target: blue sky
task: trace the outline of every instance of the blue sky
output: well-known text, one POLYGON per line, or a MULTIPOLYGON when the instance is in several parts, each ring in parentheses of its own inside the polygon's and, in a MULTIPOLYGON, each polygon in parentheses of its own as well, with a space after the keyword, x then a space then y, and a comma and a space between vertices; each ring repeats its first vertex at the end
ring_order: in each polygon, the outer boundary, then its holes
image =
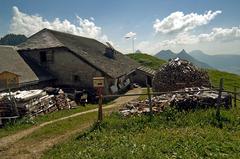
MULTIPOLYGON (((29 16, 35 15, 39 17, 42 17, 43 21, 53 22, 58 17, 60 21, 67 20, 74 25, 79 26, 79 19, 75 17, 78 16, 82 19, 87 19, 95 24, 95 26, 101 28, 101 35, 106 36, 105 40, 111 41, 118 49, 124 52, 131 52, 131 40, 124 39, 125 35, 130 32, 136 33, 135 48, 148 52, 152 54, 163 49, 171 49, 177 52, 184 48, 189 51, 199 49, 209 53, 240 53, 239 43, 240 17, 239 9, 240 5, 240 0, 164 0, 109 0, 38 0, 1 0, 0 11, 0 37, 10 32, 19 33, 26 33, 19 27, 23 27, 20 23, 21 20, 13 22, 13 17, 23 18, 12 11, 15 5, 19 11, 19 14, 24 13, 25 19, 29 16), (220 11, 215 17, 207 21, 207 24, 195 24, 195 26, 186 30, 176 30, 165 33, 160 29, 169 24, 169 19, 165 24, 160 23, 165 18, 178 11, 183 13, 186 16, 192 13, 199 15, 204 15, 209 11, 215 12, 220 11), (214 28, 221 28, 226 30, 221 30, 221 36, 217 33, 210 35, 214 28), (190 42, 186 42, 178 43, 184 38, 196 40, 194 43, 190 42), (198 40, 204 34, 209 34, 208 40, 198 40), (156 23, 156 19, 159 19, 158 31, 152 26, 156 23), (219 40, 225 33, 222 32, 228 32, 229 36, 219 40), (15 24, 12 30, 10 26, 15 24), (231 35, 235 37, 228 37, 231 35), (210 45, 209 42, 213 43, 210 45), (209 46, 214 46, 213 48, 209 46)), ((185 25, 194 25, 194 19, 191 23, 185 25)), ((92 35, 95 39, 99 36, 92 35)), ((86 32, 82 35, 88 36, 86 32)))

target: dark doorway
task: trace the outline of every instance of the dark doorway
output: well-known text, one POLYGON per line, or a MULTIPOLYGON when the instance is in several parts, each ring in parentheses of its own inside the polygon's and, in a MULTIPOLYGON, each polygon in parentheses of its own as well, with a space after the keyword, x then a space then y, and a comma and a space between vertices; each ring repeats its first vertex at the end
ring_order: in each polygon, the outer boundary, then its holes
POLYGON ((40 54, 40 62, 42 63, 46 63, 47 61, 47 56, 46 51, 41 51, 40 54))

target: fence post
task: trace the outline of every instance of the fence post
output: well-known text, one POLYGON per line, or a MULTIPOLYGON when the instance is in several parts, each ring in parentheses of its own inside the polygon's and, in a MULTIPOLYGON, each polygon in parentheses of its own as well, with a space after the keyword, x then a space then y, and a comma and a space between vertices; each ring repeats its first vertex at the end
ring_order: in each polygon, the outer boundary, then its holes
POLYGON ((152 101, 150 91, 150 87, 148 83, 147 86, 147 91, 149 103, 150 114, 151 118, 153 116, 152 107, 152 101))
POLYGON ((237 101, 237 89, 235 85, 234 88, 234 106, 236 109, 237 105, 237 103, 236 105, 237 101))
POLYGON ((223 78, 221 78, 220 81, 219 87, 219 91, 217 103, 217 109, 216 114, 217 120, 221 121, 220 120, 220 113, 221 99, 223 88, 223 78))

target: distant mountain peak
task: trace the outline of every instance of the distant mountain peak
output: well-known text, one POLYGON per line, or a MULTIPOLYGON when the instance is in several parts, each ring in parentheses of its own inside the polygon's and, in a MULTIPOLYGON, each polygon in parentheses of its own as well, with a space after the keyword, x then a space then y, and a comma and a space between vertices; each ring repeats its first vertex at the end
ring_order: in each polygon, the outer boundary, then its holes
POLYGON ((235 55, 227 54, 229 53, 218 55, 220 54, 210 55, 200 50, 194 50, 189 53, 189 54, 196 59, 198 59, 198 60, 208 64, 213 67, 220 70, 225 71, 231 72, 233 73, 240 74, 240 62, 239 64, 240 59, 240 55, 235 55))
POLYGON ((171 50, 163 50, 156 54, 155 56, 161 59, 163 59, 167 61, 167 60, 172 59, 178 58, 181 59, 186 60, 191 62, 195 65, 202 68, 211 68, 211 66, 209 66, 209 65, 199 61, 190 55, 185 51, 185 49, 181 50, 178 54, 173 53, 171 50))
POLYGON ((168 50, 170 49, 166 50, 162 50, 159 52, 157 53, 168 54, 173 54, 175 53, 171 51, 173 50, 168 50))
POLYGON ((188 53, 184 50, 186 49, 182 49, 182 51, 178 54, 186 54, 188 53))
POLYGON ((139 49, 134 52, 136 53, 142 53, 141 50, 140 51, 139 49))
POLYGON ((159 58, 163 59, 167 61, 170 59, 174 58, 174 57, 177 55, 170 50, 162 50, 155 55, 155 56, 159 58))

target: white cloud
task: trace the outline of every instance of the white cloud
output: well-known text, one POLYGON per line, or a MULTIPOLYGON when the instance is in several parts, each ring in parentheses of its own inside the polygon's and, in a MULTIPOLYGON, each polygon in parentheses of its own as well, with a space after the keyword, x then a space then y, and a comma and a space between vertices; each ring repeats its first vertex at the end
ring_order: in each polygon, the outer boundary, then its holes
POLYGON ((23 34, 27 36, 30 36, 44 28, 47 28, 55 30, 69 33, 81 36, 84 36, 97 39, 101 41, 108 41, 108 40, 107 36, 102 33, 102 28, 95 25, 93 18, 90 18, 90 20, 86 19, 83 19, 78 16, 77 17, 78 21, 78 25, 75 25, 66 19, 64 20, 60 20, 59 18, 55 18, 53 21, 49 21, 38 15, 29 15, 20 11, 17 7, 13 6, 13 15, 11 23, 9 32, 19 34, 23 34))
POLYGON ((170 45, 175 44, 186 44, 184 45, 191 44, 195 44, 205 42, 230 42, 236 40, 240 40, 240 25, 239 27, 225 28, 213 28, 211 33, 206 34, 192 35, 188 33, 182 33, 176 36, 176 38, 172 40, 164 41, 170 45))
POLYGON ((239 27, 225 28, 213 28, 211 32, 206 34, 193 35, 187 32, 180 33, 175 37, 176 38, 159 41, 149 42, 151 41, 143 41, 138 44, 137 47, 139 49, 146 52, 155 53, 161 50, 166 49, 173 49, 173 50, 177 48, 181 49, 187 47, 193 46, 198 47, 200 47, 204 45, 210 45, 220 47, 227 46, 227 45, 232 43, 233 41, 240 40, 240 25, 239 27), (216 44, 219 43, 221 44, 216 44))
POLYGON ((184 13, 182 12, 177 11, 177 12, 172 13, 167 17, 166 17, 162 20, 156 19, 154 24, 153 27, 157 33, 166 33, 181 32, 185 32, 193 29, 199 26, 208 24, 210 21, 214 19, 217 15, 223 13, 220 11, 214 11, 216 12, 209 11, 202 15, 203 14, 192 13, 184 15, 184 13))
POLYGON ((123 37, 126 38, 131 38, 137 35, 135 32, 129 32, 123 37))
POLYGON ((207 34, 202 34, 198 35, 198 37, 196 38, 198 38, 200 42, 209 41, 207 42, 216 41, 226 42, 236 40, 240 40, 240 25, 239 27, 225 28, 213 28, 211 33, 207 34))

